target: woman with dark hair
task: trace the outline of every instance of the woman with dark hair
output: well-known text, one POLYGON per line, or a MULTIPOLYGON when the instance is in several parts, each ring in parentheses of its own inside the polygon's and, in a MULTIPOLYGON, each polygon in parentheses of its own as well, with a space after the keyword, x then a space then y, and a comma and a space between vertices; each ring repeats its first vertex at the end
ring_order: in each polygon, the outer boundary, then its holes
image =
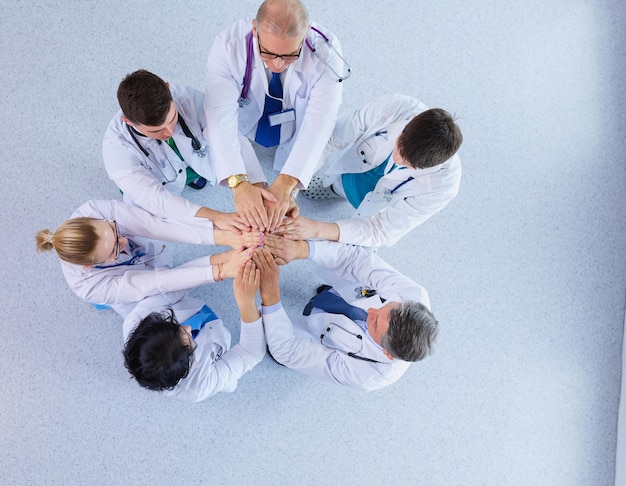
POLYGON ((261 361, 267 351, 262 321, 255 300, 260 283, 260 274, 249 259, 243 266, 239 266, 232 286, 241 317, 240 342, 231 348, 231 335, 222 322, 209 307, 202 302, 187 295, 187 291, 173 292, 150 296, 138 303, 124 321, 123 331, 125 340, 124 355, 126 368, 141 386, 182 400, 197 402, 205 399, 219 392, 233 392, 240 377, 261 361))

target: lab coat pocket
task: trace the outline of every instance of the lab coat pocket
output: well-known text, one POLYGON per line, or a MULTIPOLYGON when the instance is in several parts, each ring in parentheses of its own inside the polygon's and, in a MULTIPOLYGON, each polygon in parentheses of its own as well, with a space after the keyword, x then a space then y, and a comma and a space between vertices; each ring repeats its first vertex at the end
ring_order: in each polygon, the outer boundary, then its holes
POLYGON ((354 331, 353 327, 356 325, 351 321, 344 323, 338 319, 337 322, 330 322, 323 328, 320 336, 321 344, 330 349, 336 350, 348 354, 357 354, 361 352, 363 348, 363 331, 359 329, 354 331))
POLYGON ((293 137, 295 133, 296 129, 296 120, 295 111, 292 110, 294 114, 293 119, 289 120, 290 121, 285 121, 281 124, 280 141, 281 144, 290 141, 293 137))
POLYGON ((374 155, 376 151, 376 145, 373 137, 370 137, 355 146, 357 156, 360 161, 365 165, 370 166, 365 170, 369 170, 373 164, 374 160, 374 155))

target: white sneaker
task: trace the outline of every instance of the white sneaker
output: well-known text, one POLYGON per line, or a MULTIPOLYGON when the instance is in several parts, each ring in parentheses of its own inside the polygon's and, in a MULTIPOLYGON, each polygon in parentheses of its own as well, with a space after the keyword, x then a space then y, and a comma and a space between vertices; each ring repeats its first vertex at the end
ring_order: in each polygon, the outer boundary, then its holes
POLYGON ((311 180, 306 190, 301 191, 302 194, 309 199, 315 200, 319 200, 335 198, 341 198, 343 197, 332 190, 332 185, 328 187, 324 187, 322 177, 314 176, 311 180))

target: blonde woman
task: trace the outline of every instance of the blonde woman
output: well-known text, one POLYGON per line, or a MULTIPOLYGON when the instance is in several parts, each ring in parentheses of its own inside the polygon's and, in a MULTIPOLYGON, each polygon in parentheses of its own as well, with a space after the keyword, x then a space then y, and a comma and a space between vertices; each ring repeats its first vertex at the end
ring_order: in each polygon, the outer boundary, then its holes
POLYGON ((61 261, 62 270, 68 284, 77 296, 89 303, 110 306, 124 317, 133 309, 136 303, 147 296, 188 289, 234 277, 240 265, 249 258, 247 250, 261 244, 263 236, 259 233, 245 233, 240 235, 227 231, 215 229, 211 221, 205 218, 191 217, 169 220, 158 218, 139 208, 116 201, 91 200, 83 204, 53 233, 46 229, 38 232, 35 237, 38 251, 55 250, 61 261), (171 269, 171 258, 164 244, 156 240, 201 244, 231 246, 234 250, 224 253, 203 257, 171 269))

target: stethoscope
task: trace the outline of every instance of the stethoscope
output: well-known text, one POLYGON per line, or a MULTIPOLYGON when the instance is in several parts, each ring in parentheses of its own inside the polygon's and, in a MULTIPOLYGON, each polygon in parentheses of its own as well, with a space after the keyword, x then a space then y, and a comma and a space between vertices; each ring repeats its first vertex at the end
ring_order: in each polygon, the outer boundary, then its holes
MULTIPOLYGON (((392 189, 386 189, 383 193, 383 197, 386 203, 392 201, 393 194, 397 191, 403 186, 415 178, 411 176, 405 180, 399 183, 392 189)), ((387 134, 387 130, 382 130, 375 133, 375 136, 384 136, 387 134)), ((408 169, 404 166, 397 169, 398 170, 408 169)))
MULTIPOLYGON (((320 344, 324 346, 329 349, 344 353, 353 358, 369 362, 380 363, 380 362, 373 359, 361 356, 353 352, 345 352, 345 350, 331 346, 325 343, 324 342, 325 333, 320 334, 320 344)), ((363 338, 362 334, 349 331, 342 326, 333 322, 329 324, 331 324, 342 331, 354 337, 359 340, 361 348, 356 352, 359 353, 363 350, 363 338)), ((325 329, 326 333, 331 331, 331 327, 327 325, 325 329)))
MULTIPOLYGON (((179 111, 178 114, 178 121, 185 136, 191 140, 191 145, 193 152, 193 154, 200 158, 206 157, 207 152, 207 148, 205 145, 201 144, 199 140, 191 131, 179 111)), ((166 154, 165 158, 170 167, 170 173, 174 174, 173 178, 167 177, 164 172, 158 164, 152 164, 159 172, 164 180, 161 185, 175 181, 183 170, 182 168, 177 171, 166 154)), ((144 137, 146 137, 128 124, 127 123, 127 128, 133 140, 142 153, 148 160, 152 160, 147 149, 140 144, 136 136, 137 135, 144 137)), ((161 145, 162 141, 157 139, 157 143, 161 145)))
MULTIPOLYGON (((246 66, 243 81, 243 85, 238 102, 240 108, 249 104, 250 101, 248 96, 251 80, 252 67, 254 55, 253 54, 253 34, 252 31, 246 36, 247 47, 246 52, 246 66)), ((332 44, 327 36, 317 28, 310 26, 310 29, 319 35, 323 40, 325 44, 343 63, 346 69, 346 75, 342 76, 334 70, 327 60, 324 65, 337 77, 337 82, 342 82, 350 77, 352 71, 350 66, 345 59, 336 49, 332 44)), ((305 39, 305 44, 318 58, 322 59, 315 46, 309 41, 308 36, 305 39)))
POLYGON ((128 260, 123 262, 115 263, 108 265, 97 265, 93 268, 101 269, 105 269, 123 266, 129 266, 139 264, 145 264, 155 259, 161 255, 164 251, 166 247, 165 243, 162 246, 161 251, 150 257, 146 259, 139 260, 148 254, 143 251, 139 250, 139 247, 129 239, 127 239, 130 251, 132 257, 128 260))
POLYGON ((386 202, 390 202, 392 200, 393 194, 403 186, 415 178, 411 175, 410 177, 396 185, 393 189, 390 190, 388 189, 384 191, 383 196, 386 202))

